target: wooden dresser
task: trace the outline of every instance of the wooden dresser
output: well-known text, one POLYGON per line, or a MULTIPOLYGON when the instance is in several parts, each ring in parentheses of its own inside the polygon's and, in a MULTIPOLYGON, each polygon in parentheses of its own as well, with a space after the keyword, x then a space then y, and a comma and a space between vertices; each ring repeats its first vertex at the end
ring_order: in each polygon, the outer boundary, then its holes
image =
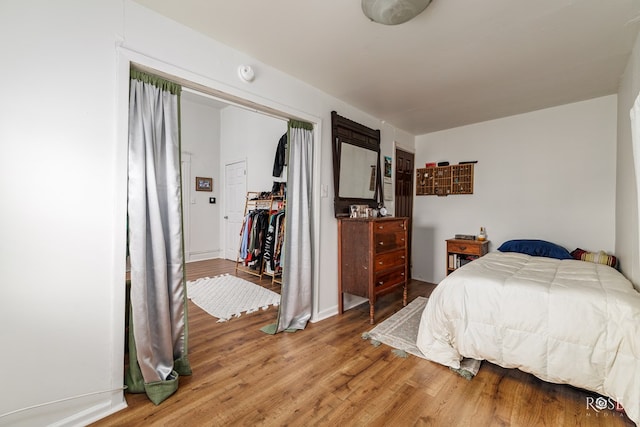
POLYGON ((407 305, 407 283, 409 262, 408 257, 408 218, 386 217, 384 218, 338 218, 338 225, 339 313, 343 314, 344 308, 343 294, 346 293, 370 299, 370 324, 374 323, 375 302, 378 295, 395 290, 399 287, 403 287, 403 305, 407 305))

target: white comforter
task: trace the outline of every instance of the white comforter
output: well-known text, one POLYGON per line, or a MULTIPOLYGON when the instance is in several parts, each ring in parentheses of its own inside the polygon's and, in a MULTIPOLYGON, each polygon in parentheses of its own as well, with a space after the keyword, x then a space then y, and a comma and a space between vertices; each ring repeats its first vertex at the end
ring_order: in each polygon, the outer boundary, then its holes
POLYGON ((488 361, 506 368, 517 368, 550 382, 569 384, 607 396, 622 404, 628 415, 637 425, 640 421, 640 295, 628 280, 613 268, 603 265, 573 260, 558 260, 513 253, 492 252, 452 273, 439 284, 430 297, 421 318, 417 345, 427 358, 447 366, 458 368, 462 357, 488 361))

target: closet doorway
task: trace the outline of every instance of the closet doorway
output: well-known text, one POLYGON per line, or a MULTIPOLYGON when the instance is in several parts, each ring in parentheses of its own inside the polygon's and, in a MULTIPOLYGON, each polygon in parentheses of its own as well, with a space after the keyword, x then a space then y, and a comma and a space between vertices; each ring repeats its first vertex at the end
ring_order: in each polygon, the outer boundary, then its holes
POLYGON ((272 175, 276 151, 280 137, 287 131, 287 120, 211 97, 201 92, 183 88, 181 99, 181 140, 183 152, 190 152, 191 168, 189 182, 183 187, 192 194, 185 202, 190 204, 185 211, 185 248, 187 262, 219 258, 236 262, 239 247, 239 240, 247 191, 267 192, 271 190, 275 179, 272 175), (213 183, 211 191, 196 191, 194 184, 196 177, 210 177, 213 183))
POLYGON ((229 260, 236 261, 239 245, 239 231, 242 225, 246 194, 247 190, 246 177, 246 160, 225 164, 225 212, 224 216, 225 240, 225 246, 224 257, 229 260))
MULTIPOLYGON (((289 107, 284 109, 276 108, 254 101, 218 88, 217 83, 203 78, 197 83, 190 79, 193 75, 169 64, 159 64, 153 60, 128 51, 121 50, 122 99, 128 99, 128 89, 125 85, 132 68, 182 85, 181 106, 181 141, 183 151, 191 154, 191 181, 185 187, 191 186, 191 197, 186 200, 189 204, 190 261, 220 258, 226 259, 226 230, 224 216, 226 211, 225 180, 225 166, 239 159, 246 159, 246 191, 271 190, 275 181, 272 173, 277 143, 293 120, 302 134, 300 141, 305 148, 296 152, 307 165, 308 194, 300 194, 308 198, 310 218, 319 218, 320 194, 319 190, 321 141, 320 118, 289 107), (195 191, 194 177, 213 177, 213 192, 195 191), (202 104, 202 98, 217 103, 214 107, 219 113, 211 113, 210 109, 196 108, 202 104), (184 103, 191 94, 192 110, 197 110, 195 115, 188 115, 184 103), (277 124, 254 123, 266 117, 277 124), (261 141, 274 141, 272 148, 261 141), (218 242, 217 247, 211 247, 211 242, 218 242), (210 142, 219 141, 218 148, 210 142), (311 125, 311 129, 306 128, 307 123, 311 125)), ((310 276, 309 290, 311 294, 311 318, 318 313, 319 273, 318 258, 310 256, 312 267, 307 269, 310 276)), ((311 243, 311 254, 320 252, 319 245, 320 221, 311 221, 309 228, 311 236, 303 241, 311 243)), ((231 239, 231 248, 239 243, 239 229, 231 239)), ((121 131, 125 142, 129 130, 124 125, 121 131)), ((286 240, 293 243, 301 240, 303 236, 286 240)))

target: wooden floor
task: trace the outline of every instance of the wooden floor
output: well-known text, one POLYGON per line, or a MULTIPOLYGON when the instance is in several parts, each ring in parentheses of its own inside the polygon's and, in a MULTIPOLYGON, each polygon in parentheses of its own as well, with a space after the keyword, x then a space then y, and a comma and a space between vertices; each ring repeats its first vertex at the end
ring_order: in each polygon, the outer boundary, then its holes
MULTIPOLYGON (((598 412, 587 407, 587 399, 599 396, 567 386, 545 383, 533 376, 517 370, 509 370, 484 362, 477 376, 469 382, 443 366, 412 356, 405 359, 393 355, 387 346, 374 347, 360 335, 372 328, 368 322, 368 304, 361 305, 344 313, 310 325, 303 331, 268 336, 259 330, 276 319, 276 308, 249 314, 221 324, 189 301, 189 357, 193 371, 191 377, 181 377, 179 391, 156 407, 143 395, 126 394, 128 408, 94 424, 100 426, 414 426, 633 426, 623 414, 606 410, 598 412)), ((187 264, 188 279, 234 272, 234 262, 213 260, 187 264)), ((402 308, 400 293, 382 297, 376 305, 376 318, 378 322, 402 308)), ((414 281, 410 286, 409 301, 418 296, 428 296, 434 285, 414 281)), ((240 272, 241 277, 258 283, 258 278, 240 272)), ((270 280, 262 279, 263 284, 270 288, 270 280)))

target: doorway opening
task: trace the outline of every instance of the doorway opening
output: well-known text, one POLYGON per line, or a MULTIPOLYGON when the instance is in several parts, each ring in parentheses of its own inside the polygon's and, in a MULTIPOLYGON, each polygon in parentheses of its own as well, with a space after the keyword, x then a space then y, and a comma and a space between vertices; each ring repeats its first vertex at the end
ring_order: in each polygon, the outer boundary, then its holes
MULTIPOLYGON (((151 74, 176 83, 182 86, 183 94, 194 94, 248 112, 255 113, 259 116, 270 117, 286 123, 290 121, 297 121, 309 123, 313 126, 312 131, 312 137, 315 142, 311 148, 311 183, 310 204, 312 244, 313 253, 319 253, 319 242, 318 238, 320 225, 319 219, 320 193, 320 162, 321 120, 317 117, 311 116, 297 112, 280 110, 226 92, 215 88, 217 82, 209 81, 210 86, 197 83, 182 76, 191 74, 187 71, 164 64, 160 64, 153 60, 140 55, 128 52, 122 49, 123 59, 121 71, 124 78, 125 70, 124 64, 126 63, 126 80, 128 84, 129 70, 134 69, 151 74), (145 63, 154 64, 154 67, 145 65, 145 63)), ((311 320, 318 315, 318 299, 319 263, 316 255, 312 260, 312 311, 311 320)), ((227 237, 222 225, 219 230, 223 244, 220 248, 217 258, 225 259, 227 255, 226 247, 231 246, 236 239, 231 240, 230 245, 226 244, 227 237)), ((197 159, 192 156, 190 165, 193 174, 197 166, 197 159)), ((218 188, 221 193, 224 188, 223 170, 220 175, 221 177, 218 188)), ((124 122, 122 135, 126 134, 126 119, 124 122)), ((252 169, 254 165, 249 163, 246 168, 252 169)), ((190 226, 192 232, 195 228, 192 222, 190 226)), ((202 80, 201 76, 193 76, 198 80, 202 80)), ((219 203, 223 205, 219 199, 212 203, 219 203)), ((192 203, 192 200, 186 200, 185 203, 192 203)), ((219 166, 224 169, 225 163, 219 166)), ((187 184, 192 186, 193 182, 187 184)))
POLYGON ((412 228, 413 206, 413 188, 414 166, 415 154, 396 147, 395 154, 396 161, 395 184, 395 215, 399 217, 405 217, 409 218, 408 242, 409 268, 409 279, 411 278, 412 262, 412 228))

